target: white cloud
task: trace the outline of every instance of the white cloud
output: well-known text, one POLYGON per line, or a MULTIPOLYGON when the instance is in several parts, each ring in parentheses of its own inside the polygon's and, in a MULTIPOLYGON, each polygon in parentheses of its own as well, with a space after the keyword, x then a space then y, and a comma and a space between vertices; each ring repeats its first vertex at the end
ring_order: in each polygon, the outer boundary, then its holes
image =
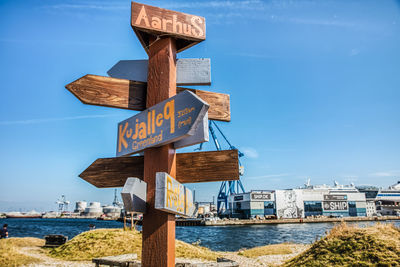
POLYGON ((350 52, 350 56, 355 56, 359 54, 360 53, 359 49, 353 48, 350 52))
POLYGON ((266 59, 270 59, 274 58, 274 57, 270 55, 266 55, 261 53, 250 53, 244 52, 242 53, 241 52, 232 54, 233 55, 243 57, 257 58, 260 59, 258 58, 266 59))
MULTIPOLYGON (((194 8, 198 9, 201 8, 232 9, 236 10, 251 9, 259 9, 264 6, 263 2, 259 0, 244 0, 242 1, 193 1, 171 2, 165 3, 167 2, 154 3, 153 6, 158 6, 163 8, 172 9, 183 9, 187 8, 191 9, 194 8)), ((55 9, 64 11, 68 10, 84 10, 88 11, 91 10, 114 11, 123 11, 130 8, 130 2, 116 2, 114 1, 109 3, 105 2, 85 2, 70 4, 61 4, 47 5, 42 7, 44 8, 55 9)))
POLYGON ((369 174, 369 176, 378 177, 389 177, 400 176, 400 170, 390 170, 388 171, 384 171, 372 173, 369 174))
POLYGON ((90 3, 70 4, 59 4, 44 6, 44 8, 48 8, 60 10, 65 11, 68 9, 73 10, 103 10, 107 11, 118 10, 124 10, 130 6, 129 4, 125 4, 112 2, 110 4, 104 3, 94 3, 88 4, 90 3))
POLYGON ((255 176, 245 177, 247 179, 258 179, 269 178, 273 178, 286 177, 291 175, 293 174, 287 173, 281 173, 279 174, 271 174, 259 176, 255 176))
MULTIPOLYGON (((320 18, 311 18, 276 15, 284 10, 294 8, 305 7, 311 8, 322 3, 314 1, 303 1, 300 3, 297 1, 286 1, 282 0, 272 1, 250 0, 243 0, 233 1, 229 0, 223 1, 212 0, 210 1, 182 1, 169 2, 159 1, 152 4, 151 5, 169 9, 181 11, 190 10, 189 13, 202 8, 207 10, 206 18, 209 24, 231 24, 234 18, 242 18, 243 23, 249 20, 253 20, 277 22, 299 24, 342 27, 355 27, 358 23, 350 21, 340 20, 337 16, 320 18), (251 16, 245 13, 251 11, 251 16)), ((82 13, 88 13, 92 11, 119 12, 123 12, 130 8, 129 2, 115 1, 109 2, 99 2, 88 1, 86 2, 78 2, 71 4, 55 4, 42 6, 42 8, 53 11, 74 14, 80 14, 80 16, 86 16, 82 13)), ((324 3, 323 5, 331 5, 334 3, 324 3)))
POLYGON ((242 149, 240 150, 244 153, 245 157, 252 158, 258 158, 259 156, 258 151, 257 153, 256 149, 249 147, 245 147, 241 148, 242 149))
POLYGON ((342 179, 347 182, 356 182, 358 180, 359 176, 355 175, 340 175, 345 178, 342 179))
POLYGON ((107 115, 93 115, 73 116, 69 117, 51 118, 44 118, 34 119, 24 120, 4 121, 0 121, 0 125, 8 125, 27 124, 32 124, 43 123, 59 121, 74 120, 85 119, 100 118, 117 116, 114 114, 111 114, 107 115))
POLYGON ((212 8, 237 9, 256 9, 261 7, 264 6, 264 2, 257 0, 244 0, 242 1, 196 1, 174 2, 163 5, 163 7, 168 8, 212 8))

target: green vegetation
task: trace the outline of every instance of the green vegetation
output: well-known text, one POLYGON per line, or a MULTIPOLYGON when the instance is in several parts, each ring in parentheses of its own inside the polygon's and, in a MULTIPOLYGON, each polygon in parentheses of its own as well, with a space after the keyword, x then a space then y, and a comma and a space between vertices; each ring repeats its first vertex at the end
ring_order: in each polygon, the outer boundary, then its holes
POLYGON ((44 245, 44 240, 36 238, 11 238, 7 239, 0 239, 0 266, 18 266, 25 265, 31 263, 36 263, 40 261, 39 259, 25 255, 20 252, 20 248, 25 247, 39 247, 44 245))
POLYGON ((334 227, 327 236, 316 242, 307 250, 298 256, 287 262, 284 266, 400 266, 400 229, 391 224, 377 224, 366 228, 352 227, 343 223, 338 226, 334 227))
MULTIPOLYGON (((133 253, 137 253, 139 260, 141 256, 142 237, 140 233, 134 230, 110 229, 98 229, 82 233, 61 246, 53 249, 49 251, 49 256, 64 260, 85 261, 92 260, 92 258, 133 253)), ((206 248, 191 245, 177 240, 176 243, 176 257, 201 259, 208 260, 215 260, 219 254, 206 248)))
POLYGON ((292 253, 292 247, 293 245, 288 243, 284 243, 282 244, 277 244, 269 245, 258 247, 253 248, 241 251, 238 252, 238 255, 250 258, 256 258, 261 256, 270 255, 283 255, 292 253))

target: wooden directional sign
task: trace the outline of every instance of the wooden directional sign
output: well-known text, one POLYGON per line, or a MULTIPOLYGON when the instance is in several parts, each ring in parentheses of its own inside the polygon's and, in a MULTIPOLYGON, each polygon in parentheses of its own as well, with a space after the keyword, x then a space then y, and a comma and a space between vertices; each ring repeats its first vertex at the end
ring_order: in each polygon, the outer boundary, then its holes
POLYGON ((156 181, 155 204, 155 208, 161 210, 178 215, 192 217, 195 210, 193 195, 190 189, 189 189, 177 181, 171 176, 164 172, 156 172, 156 181))
POLYGON ((140 111, 145 109, 146 105, 146 93, 147 87, 146 83, 100 76, 88 74, 65 86, 65 87, 81 101, 85 104, 113 107, 140 111))
POLYGON ((183 13, 160 8, 138 3, 132 2, 131 25, 141 43, 146 51, 147 53, 151 43, 150 40, 152 36, 169 36, 176 39, 176 47, 178 53, 206 39, 205 17, 202 17, 183 13))
MULTIPOLYGON (((209 58, 178 58, 176 62, 176 85, 211 85, 211 64, 209 58)), ((148 60, 121 60, 113 66, 107 73, 110 77, 122 79, 126 79, 134 81, 143 82, 147 82, 148 70, 148 60)))
MULTIPOLYGON (((238 154, 237 150, 224 150, 220 151, 213 151, 189 153, 176 153, 176 180, 183 183, 211 182, 229 180, 239 180, 239 169, 238 154)), ((124 186, 127 177, 136 177, 143 180, 143 176, 144 156, 135 156, 131 157, 100 158, 96 160, 85 170, 78 176, 99 188, 103 188, 120 187, 124 186)))
POLYGON ((129 212, 146 213, 146 202, 147 184, 139 178, 129 177, 126 181, 121 193, 122 201, 123 199, 124 207, 125 211, 129 212))
MULTIPOLYGON (((141 111, 145 109, 146 99, 146 93, 147 87, 146 83, 108 77, 93 75, 88 74, 65 86, 73 94, 81 101, 85 104, 95 105, 127 109, 141 111)), ((210 105, 208 112, 209 120, 230 121, 230 96, 226 94, 205 91, 185 88, 177 87, 177 93, 181 92, 185 90, 189 90, 198 96, 210 105)))
POLYGON ((147 148, 156 147, 166 144, 172 143, 176 141, 195 134, 197 126, 201 123, 209 107, 209 105, 196 95, 189 91, 184 91, 175 96, 163 101, 140 113, 128 119, 118 123, 117 156, 124 156, 136 153, 142 151, 147 148))

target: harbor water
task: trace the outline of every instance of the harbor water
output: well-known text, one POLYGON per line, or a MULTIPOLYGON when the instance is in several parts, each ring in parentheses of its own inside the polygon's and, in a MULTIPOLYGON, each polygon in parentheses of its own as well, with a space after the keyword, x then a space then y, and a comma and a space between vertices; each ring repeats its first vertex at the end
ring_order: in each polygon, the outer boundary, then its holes
MULTIPOLYGON (((334 223, 318 223, 300 224, 289 224, 230 226, 184 226, 176 227, 176 238, 189 243, 200 242, 200 245, 216 251, 236 251, 243 248, 250 248, 264 245, 288 242, 309 244, 321 237, 335 225, 334 223)), ((7 223, 10 237, 31 237, 44 238, 45 235, 54 234, 62 234, 66 236, 70 239, 79 234, 89 230, 89 225, 94 224, 96 229, 103 228, 123 228, 123 223, 115 221, 101 221, 93 219, 0 219, 0 225, 7 223)), ((362 226, 373 224, 374 222, 347 223, 362 226)), ((400 221, 391 222, 400 227, 400 221)))

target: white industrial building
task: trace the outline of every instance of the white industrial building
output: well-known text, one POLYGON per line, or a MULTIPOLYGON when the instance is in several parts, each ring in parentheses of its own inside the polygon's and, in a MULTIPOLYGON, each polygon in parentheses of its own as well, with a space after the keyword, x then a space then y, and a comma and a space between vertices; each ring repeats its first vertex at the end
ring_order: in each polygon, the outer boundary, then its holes
POLYGON ((323 185, 313 186, 308 182, 303 188, 283 190, 273 190, 253 191, 245 193, 231 195, 228 200, 228 214, 233 217, 248 218, 274 215, 278 218, 303 218, 313 216, 343 217, 354 216, 371 216, 376 213, 375 202, 370 200, 367 201, 365 193, 359 191, 353 184, 349 185, 339 185, 336 181, 334 186, 323 185))

